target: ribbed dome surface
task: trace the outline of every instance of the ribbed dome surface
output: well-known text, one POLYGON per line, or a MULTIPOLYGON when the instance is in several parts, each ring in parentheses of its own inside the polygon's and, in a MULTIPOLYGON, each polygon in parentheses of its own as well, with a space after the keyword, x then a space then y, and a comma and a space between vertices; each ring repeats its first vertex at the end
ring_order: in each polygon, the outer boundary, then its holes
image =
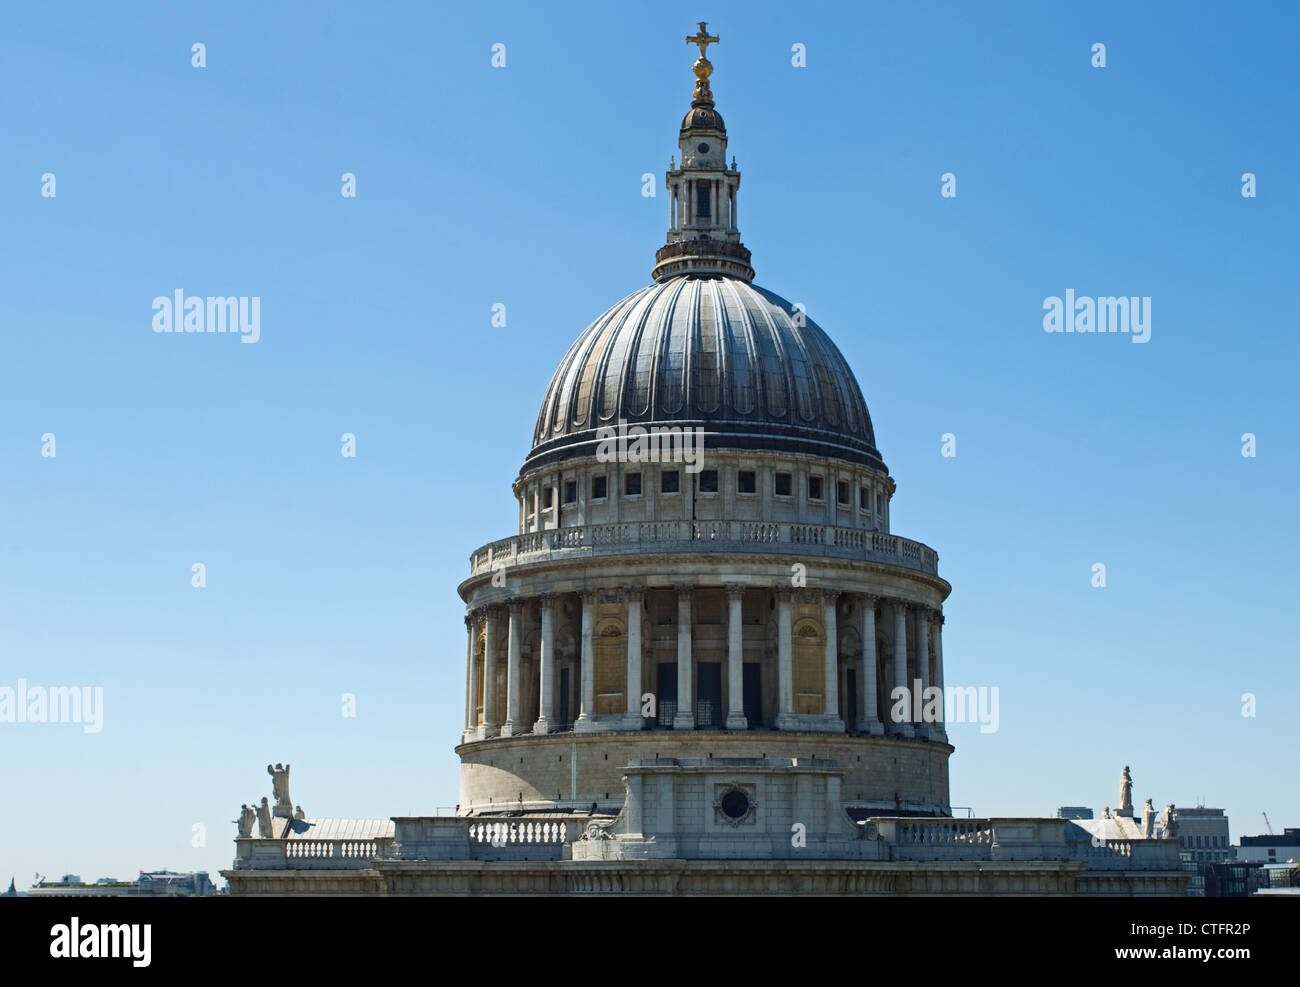
POLYGON ((636 291, 595 320, 575 341, 555 373, 541 405, 531 451, 523 469, 595 453, 598 428, 626 423, 706 428, 705 447, 779 450, 833 456, 884 471, 863 395, 843 356, 825 333, 780 296, 735 278, 688 276, 671 278, 636 291))

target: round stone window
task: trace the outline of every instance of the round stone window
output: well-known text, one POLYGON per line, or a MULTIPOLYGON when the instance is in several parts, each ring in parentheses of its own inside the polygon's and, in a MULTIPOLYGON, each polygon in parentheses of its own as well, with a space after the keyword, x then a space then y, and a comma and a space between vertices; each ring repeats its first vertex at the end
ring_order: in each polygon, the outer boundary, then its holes
POLYGON ((727 817, 737 820, 742 819, 748 814, 750 807, 749 799, 743 791, 732 789, 723 795, 719 804, 722 811, 727 817))

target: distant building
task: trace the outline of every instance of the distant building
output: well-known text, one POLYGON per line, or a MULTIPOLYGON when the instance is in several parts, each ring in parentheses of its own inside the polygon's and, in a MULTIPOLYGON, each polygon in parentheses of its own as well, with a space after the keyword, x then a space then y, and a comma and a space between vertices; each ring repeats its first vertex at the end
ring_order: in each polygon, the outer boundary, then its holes
POLYGON ((1057 808, 1056 817, 1064 819, 1073 820, 1083 819, 1090 820, 1094 818, 1094 812, 1090 807, 1076 806, 1064 806, 1057 808))
POLYGON ((1240 846, 1235 848, 1237 860, 1266 864, 1300 860, 1300 828, 1284 828, 1283 833, 1241 837, 1240 846))
POLYGON ((1293 862, 1285 863, 1254 865, 1262 876, 1256 895, 1263 896, 1300 896, 1300 867, 1293 862))
POLYGON ((8 890, 0 894, 0 897, 15 897, 24 896, 23 892, 18 892, 15 887, 14 879, 12 877, 8 890))
POLYGON ((1197 864, 1227 861, 1233 857, 1229 834, 1229 821, 1221 808, 1175 807, 1176 837, 1180 843, 1182 851, 1192 853, 1197 864))
POLYGON ((208 896, 216 894, 217 889, 206 872, 180 873, 165 871, 142 873, 135 882, 117 881, 111 878, 103 878, 92 884, 83 883, 78 875, 65 875, 58 881, 42 881, 30 888, 27 894, 40 897, 175 897, 208 896))
POLYGON ((1198 865, 1198 877, 1189 887, 1189 896, 1194 882, 1199 881, 1205 897, 1243 897, 1253 895, 1258 889, 1268 886, 1268 878, 1258 863, 1251 863, 1238 860, 1229 860, 1218 862, 1198 865))

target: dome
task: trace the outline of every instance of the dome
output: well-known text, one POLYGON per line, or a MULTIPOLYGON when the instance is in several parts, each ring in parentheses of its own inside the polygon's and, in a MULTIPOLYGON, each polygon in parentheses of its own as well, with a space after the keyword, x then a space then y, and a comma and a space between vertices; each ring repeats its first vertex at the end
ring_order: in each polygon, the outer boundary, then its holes
POLYGON ((664 279, 627 296, 590 324, 569 349, 546 390, 525 469, 596 454, 597 428, 627 424, 704 427, 706 447, 784 451, 840 458, 888 473, 877 449, 869 413, 857 381, 837 347, 821 329, 782 297, 737 278, 686 275, 664 279))
POLYGON ((689 110, 683 119, 680 130, 684 131, 698 129, 708 129, 718 131, 725 131, 725 125, 721 116, 711 105, 695 105, 689 110))

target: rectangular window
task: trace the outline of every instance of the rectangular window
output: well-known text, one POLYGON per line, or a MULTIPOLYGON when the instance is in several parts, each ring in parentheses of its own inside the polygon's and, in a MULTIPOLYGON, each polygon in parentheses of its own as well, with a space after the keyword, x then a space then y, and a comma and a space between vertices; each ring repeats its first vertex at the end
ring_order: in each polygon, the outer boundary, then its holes
POLYGON ((823 500, 823 478, 816 476, 810 476, 808 480, 808 495, 811 500, 823 500))
POLYGON ((850 503, 849 484, 845 481, 837 481, 837 503, 841 505, 847 505, 850 503))
POLYGON ((742 470, 738 472, 738 483, 737 488, 739 493, 746 494, 752 494, 756 492, 756 475, 755 471, 742 470))
POLYGON ((566 481, 564 487, 564 504, 570 504, 576 502, 577 498, 577 485, 576 481, 566 481))
POLYGON ((543 509, 551 509, 553 502, 553 498, 554 488, 548 484, 543 490, 543 509))
POLYGON ((711 209, 710 205, 711 195, 711 188, 710 183, 696 182, 697 201, 696 218, 711 218, 711 209))
POLYGON ((595 500, 605 499, 607 495, 607 477, 603 476, 598 476, 592 478, 592 499, 595 500))
POLYGON ((535 494, 530 491, 527 498, 527 513, 531 514, 535 512, 535 494))
POLYGON ((630 473, 625 475, 625 494, 629 496, 635 496, 640 495, 642 491, 641 478, 641 473, 630 473))
POLYGON ((777 496, 790 496, 792 476, 790 473, 777 472, 775 475, 774 491, 777 496))
POLYGON ((702 470, 699 475, 699 491, 702 493, 716 493, 718 489, 718 470, 702 470))
POLYGON ((661 473, 661 492, 666 494, 671 493, 678 493, 680 489, 680 482, 679 471, 673 470, 666 470, 661 473))
POLYGON ((859 490, 859 505, 860 509, 866 511, 870 509, 869 491, 867 487, 863 486, 859 490))

